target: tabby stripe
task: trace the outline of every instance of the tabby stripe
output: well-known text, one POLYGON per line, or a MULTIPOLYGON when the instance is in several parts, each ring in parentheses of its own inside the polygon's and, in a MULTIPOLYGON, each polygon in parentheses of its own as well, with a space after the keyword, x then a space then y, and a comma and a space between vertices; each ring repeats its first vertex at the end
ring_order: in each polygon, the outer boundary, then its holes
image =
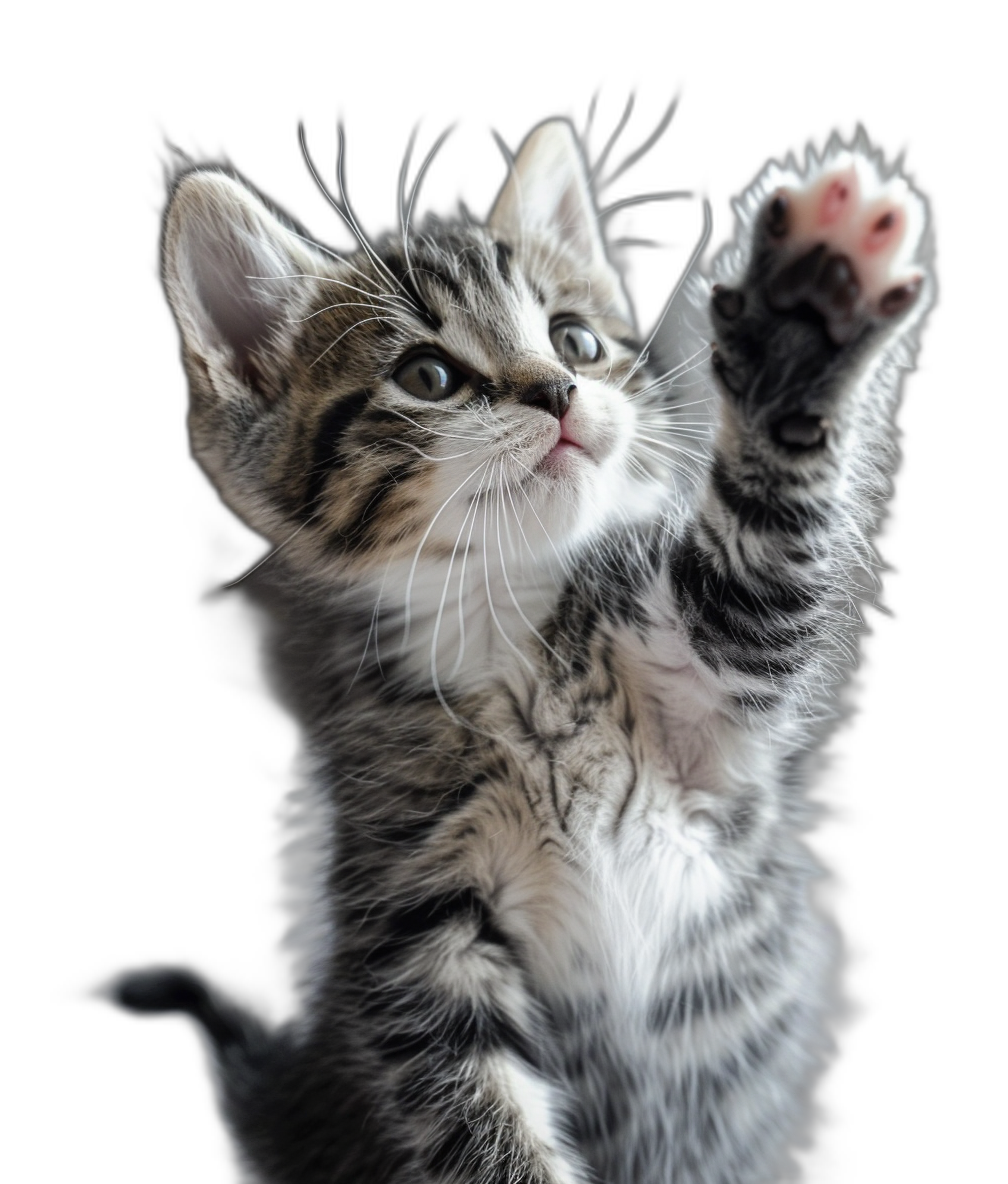
POLYGON ((497 269, 504 282, 510 284, 511 282, 511 267, 510 262, 513 250, 510 246, 502 242, 496 241, 494 242, 497 269))
POLYGON ((812 504, 780 499, 772 489, 762 488, 758 496, 748 494, 728 471, 722 458, 718 458, 712 466, 711 474, 714 490, 722 502, 734 515, 742 527, 761 532, 775 532, 787 535, 799 535, 826 528, 828 524, 827 514, 812 504))
POLYGON ((311 448, 311 460, 302 508, 302 516, 306 521, 317 513, 327 481, 332 472, 345 462, 339 451, 343 438, 350 426, 365 407, 370 397, 370 391, 363 389, 339 399, 330 405, 318 420, 311 448))
POLYGON ((798 1008, 794 1005, 789 1005, 756 1032, 746 1038, 740 1051, 729 1053, 715 1065, 697 1068, 694 1072, 698 1094, 708 1094, 719 1105, 728 1095, 757 1075, 761 1075, 793 1037, 792 1027, 798 1008))
MULTIPOLYGON (((653 1031, 661 1032, 669 1028, 681 1028, 692 1022, 706 1020, 737 1009, 742 999, 742 992, 723 975, 719 975, 714 979, 692 983, 653 1001, 649 1007, 647 1015, 648 1027, 653 1031)), ((750 977, 741 989, 751 1001, 762 985, 755 979, 750 977)))
POLYGON ((374 536, 375 527, 380 520, 382 507, 387 498, 419 467, 416 458, 409 457, 389 466, 370 488, 367 502, 359 512, 354 512, 352 522, 336 531, 330 543, 337 549, 359 549, 376 540, 374 536))
POLYGON ((371 949, 366 959, 369 965, 385 963, 397 959, 425 942, 434 931, 461 922, 476 926, 476 940, 503 947, 509 947, 509 938, 498 926, 485 900, 471 887, 466 887, 429 897, 399 911, 387 919, 384 933, 371 949))
POLYGON ((500 1008, 473 1000, 452 998, 436 994, 433 989, 392 987, 372 992, 362 1005, 362 1017, 373 1026, 369 1044, 386 1060, 397 1062, 421 1057, 416 1074, 401 1083, 399 1101, 408 1106, 423 1103, 424 1082, 439 1065, 446 1072, 456 1072, 459 1060, 507 1050, 535 1068, 535 1052, 522 1034, 500 1008))
POLYGON ((443 324, 443 320, 435 310, 431 307, 417 284, 415 275, 412 269, 407 269, 404 259, 394 254, 384 255, 383 261, 395 278, 409 294, 415 306, 414 310, 422 321, 434 332, 439 332, 443 324))
POLYGON ((700 547, 691 533, 676 543, 669 556, 669 567, 674 590, 680 603, 689 602, 695 607, 706 624, 729 637, 736 637, 740 627, 771 624, 781 627, 781 618, 805 613, 816 605, 816 597, 811 589, 766 578, 747 583, 731 574, 724 574, 715 567, 708 552, 700 547))

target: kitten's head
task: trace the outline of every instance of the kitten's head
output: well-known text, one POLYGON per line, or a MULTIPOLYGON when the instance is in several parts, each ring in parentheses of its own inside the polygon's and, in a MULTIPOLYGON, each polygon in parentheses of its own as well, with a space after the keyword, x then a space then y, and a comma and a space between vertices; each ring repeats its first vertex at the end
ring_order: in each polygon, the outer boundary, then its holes
POLYGON ((183 174, 175 187, 165 223, 163 278, 181 333, 191 389, 190 429, 194 453, 230 507, 276 544, 291 540, 287 552, 297 565, 358 575, 419 554, 442 560, 459 551, 517 548, 535 556, 566 547, 654 493, 653 460, 635 450, 636 394, 645 384, 631 313, 620 277, 607 258, 579 145, 568 123, 553 120, 536 128, 526 140, 486 223, 433 220, 342 258, 313 243, 234 175, 211 167, 183 174))

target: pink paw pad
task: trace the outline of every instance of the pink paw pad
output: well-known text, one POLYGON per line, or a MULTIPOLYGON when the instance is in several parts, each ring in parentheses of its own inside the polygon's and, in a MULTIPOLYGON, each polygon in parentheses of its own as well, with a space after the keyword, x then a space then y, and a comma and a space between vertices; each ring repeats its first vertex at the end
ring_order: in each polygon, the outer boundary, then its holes
POLYGON ((805 187, 781 187, 769 198, 763 217, 768 237, 784 258, 767 291, 771 306, 784 311, 806 303, 823 315, 830 335, 839 344, 852 339, 867 318, 888 319, 908 309, 916 300, 924 279, 919 268, 913 267, 908 257, 908 216, 904 182, 865 184, 855 162, 823 174, 805 187))

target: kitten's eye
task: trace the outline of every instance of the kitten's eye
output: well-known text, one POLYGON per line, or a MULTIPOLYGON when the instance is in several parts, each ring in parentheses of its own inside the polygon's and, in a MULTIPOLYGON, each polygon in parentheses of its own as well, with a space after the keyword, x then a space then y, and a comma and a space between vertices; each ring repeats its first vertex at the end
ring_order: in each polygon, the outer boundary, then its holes
POLYGON ((580 365, 597 361, 602 356, 603 350, 602 344, 596 335, 584 325, 573 321, 565 321, 552 325, 550 333, 551 340, 559 357, 575 369, 580 365))
POLYGON ((452 395, 462 384, 464 377, 441 357, 435 354, 420 354, 410 358, 395 370, 392 377, 399 386, 410 394, 426 401, 437 401, 452 395))

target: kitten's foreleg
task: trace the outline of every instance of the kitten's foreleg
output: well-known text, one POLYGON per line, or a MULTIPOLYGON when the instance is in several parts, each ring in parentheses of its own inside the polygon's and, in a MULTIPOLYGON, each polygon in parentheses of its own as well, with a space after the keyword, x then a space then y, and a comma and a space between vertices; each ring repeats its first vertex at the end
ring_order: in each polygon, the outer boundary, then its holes
POLYGON ((401 1181, 428 1181, 432 1184, 573 1184, 586 1178, 558 1135, 558 1099, 542 1071, 534 1014, 527 999, 514 949, 477 888, 467 885, 432 891, 428 884, 424 892, 401 902, 356 937, 343 965, 347 992, 354 997, 353 1025, 359 1037, 375 1098, 402 1169, 401 1181))
POLYGON ((771 190, 763 199, 728 283, 713 286, 710 311, 715 337, 712 365, 721 391, 720 422, 694 512, 668 554, 673 590, 695 652, 731 689, 741 706, 763 708, 809 688, 812 681, 829 682, 848 660, 852 620, 844 615, 859 567, 871 563, 867 543, 886 493, 893 455, 891 416, 913 328, 932 291, 919 243, 926 223, 922 201, 901 179, 887 176, 867 150, 835 155, 818 173, 771 190))

